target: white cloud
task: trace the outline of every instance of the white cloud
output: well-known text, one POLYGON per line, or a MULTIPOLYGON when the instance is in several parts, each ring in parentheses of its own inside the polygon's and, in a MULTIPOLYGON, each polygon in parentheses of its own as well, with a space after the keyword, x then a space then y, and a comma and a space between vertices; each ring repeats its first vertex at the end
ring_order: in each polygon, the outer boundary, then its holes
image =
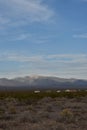
POLYGON ((73 0, 71 1, 80 2, 87 2, 87 0, 73 0))
POLYGON ((22 55, 18 53, 1 53, 0 56, 0 61, 8 61, 23 62, 43 62, 41 63, 46 62, 44 63, 48 62, 51 63, 49 62, 62 63, 87 63, 87 55, 85 54, 61 54, 47 55, 34 55, 30 56, 26 55, 22 55))
POLYGON ((51 59, 65 63, 78 63, 79 61, 79 63, 83 62, 87 62, 87 55, 83 54, 59 54, 55 55, 48 55, 48 58, 51 59))
POLYGON ((36 74, 37 75, 48 75, 62 77, 69 78, 73 77, 74 78, 87 78, 87 55, 85 54, 64 54, 48 55, 30 55, 30 56, 25 54, 11 53, 3 53, 1 54, 0 55, 0 62, 4 63, 2 62, 6 61, 8 62, 11 67, 14 62, 15 62, 19 65, 17 66, 19 67, 15 66, 16 69, 10 69, 10 67, 4 68, 8 71, 2 72, 2 75, 9 75, 9 77, 11 77, 13 73, 13 77, 20 76, 36 74), (15 70, 17 69, 17 71, 15 70))
POLYGON ((51 37, 52 36, 46 37, 48 36, 43 36, 37 35, 39 34, 25 32, 23 31, 22 33, 18 32, 17 32, 13 34, 7 32, 5 35, 5 33, 0 35, 2 36, 2 35, 6 37, 7 37, 7 41, 19 41, 26 40, 31 43, 38 44, 46 44, 44 43, 49 44, 51 37))
POLYGON ((82 2, 87 2, 87 0, 82 0, 82 2))
POLYGON ((80 38, 87 39, 87 33, 83 33, 85 34, 77 34, 73 35, 73 38, 80 38))
MULTIPOLYGON (((23 24, 27 23, 28 25, 31 22, 40 22, 52 20, 50 19, 53 17, 54 13, 46 4, 43 4, 43 0, 7 0, 5 1, 1 0, 0 3, 0 7, 3 7, 4 10, 0 10, 3 12, 1 12, 6 20, 6 18, 7 18, 11 20, 12 21, 10 24, 10 26, 12 22, 12 26, 13 25, 15 25, 15 23, 19 25, 22 23, 23 24)), ((1 22, 5 22, 4 19, 1 19, 1 22)))
POLYGON ((31 35, 27 33, 23 34, 21 34, 14 37, 9 40, 11 41, 19 41, 27 39, 31 37, 31 35))
POLYGON ((0 24, 4 25, 5 24, 9 23, 11 21, 9 19, 5 18, 2 16, 0 16, 0 24))
POLYGON ((9 25, 10 21, 10 19, 5 17, 1 15, 0 16, 0 29, 4 29, 5 27, 9 25))
POLYGON ((8 61, 21 62, 38 62, 42 60, 42 56, 37 56, 39 55, 35 56, 28 56, 22 55, 15 53, 4 53, 0 55, 0 61, 8 61))

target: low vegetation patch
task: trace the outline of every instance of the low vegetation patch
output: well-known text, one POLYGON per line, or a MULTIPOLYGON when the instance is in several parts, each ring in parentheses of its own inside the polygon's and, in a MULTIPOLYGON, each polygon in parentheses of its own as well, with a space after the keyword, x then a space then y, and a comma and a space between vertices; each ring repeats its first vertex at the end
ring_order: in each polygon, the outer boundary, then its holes
POLYGON ((0 108, 0 114, 6 113, 4 112, 6 111, 2 108, 0 108))
POLYGON ((63 109, 60 114, 61 114, 61 116, 64 121, 71 122, 74 120, 74 116, 72 111, 71 110, 66 108, 67 109, 63 109))
POLYGON ((28 99, 40 99, 46 97, 51 97, 52 98, 59 97, 74 98, 78 98, 87 96, 87 91, 83 90, 75 92, 68 92, 62 91, 59 93, 56 92, 58 91, 51 91, 50 93, 45 91, 41 91, 40 93, 35 93, 32 91, 6 91, 0 92, 0 99, 8 98, 10 101, 10 98, 16 98, 20 100, 21 100, 25 99, 23 100, 28 99))
POLYGON ((82 129, 87 130, 87 91, 83 91, 69 92, 63 91, 59 92, 53 91, 49 92, 45 91, 40 91, 39 93, 35 93, 32 91, 18 91, 12 92, 6 91, 4 92, 0 92, 0 128, 3 130, 84 130, 82 129))

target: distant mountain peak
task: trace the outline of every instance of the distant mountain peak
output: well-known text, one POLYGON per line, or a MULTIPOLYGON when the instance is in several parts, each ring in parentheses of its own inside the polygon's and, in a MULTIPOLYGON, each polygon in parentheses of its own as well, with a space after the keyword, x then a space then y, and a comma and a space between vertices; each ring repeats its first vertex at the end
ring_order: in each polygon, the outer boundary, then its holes
POLYGON ((70 79, 61 78, 57 77, 45 76, 32 75, 34 76, 28 76, 15 78, 13 79, 1 78, 0 81, 0 89, 3 85, 3 87, 12 87, 10 88, 14 87, 17 88, 22 87, 26 88, 26 87, 30 89, 49 89, 47 88, 52 89, 81 89, 79 88, 85 89, 83 88, 87 89, 87 80, 75 79, 72 78, 70 79))

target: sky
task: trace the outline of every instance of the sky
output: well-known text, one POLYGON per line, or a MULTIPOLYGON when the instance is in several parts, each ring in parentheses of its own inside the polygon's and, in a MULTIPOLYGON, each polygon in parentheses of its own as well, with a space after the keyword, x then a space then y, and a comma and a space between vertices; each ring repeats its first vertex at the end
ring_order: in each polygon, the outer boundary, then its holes
POLYGON ((87 0, 0 0, 0 78, 11 78, 23 76, 40 75, 49 76, 53 76, 65 78, 70 78, 87 79, 87 0))

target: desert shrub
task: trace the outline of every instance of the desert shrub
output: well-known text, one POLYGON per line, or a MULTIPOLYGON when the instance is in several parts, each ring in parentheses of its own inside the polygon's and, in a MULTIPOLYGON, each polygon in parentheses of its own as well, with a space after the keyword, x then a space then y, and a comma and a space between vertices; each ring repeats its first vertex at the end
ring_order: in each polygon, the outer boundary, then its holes
POLYGON ((63 109, 60 114, 61 114, 61 116, 63 120, 68 122, 72 122, 74 118, 73 112, 71 110, 67 109, 63 109))
POLYGON ((29 105, 28 108, 28 110, 33 111, 35 111, 34 107, 31 105, 29 105))
POLYGON ((66 130, 64 126, 63 125, 59 125, 54 129, 57 130, 66 130))
POLYGON ((6 113, 4 112, 6 111, 2 108, 0 108, 0 114, 6 113))
POLYGON ((9 109, 11 114, 16 114, 16 108, 13 106, 12 105, 9 109))

